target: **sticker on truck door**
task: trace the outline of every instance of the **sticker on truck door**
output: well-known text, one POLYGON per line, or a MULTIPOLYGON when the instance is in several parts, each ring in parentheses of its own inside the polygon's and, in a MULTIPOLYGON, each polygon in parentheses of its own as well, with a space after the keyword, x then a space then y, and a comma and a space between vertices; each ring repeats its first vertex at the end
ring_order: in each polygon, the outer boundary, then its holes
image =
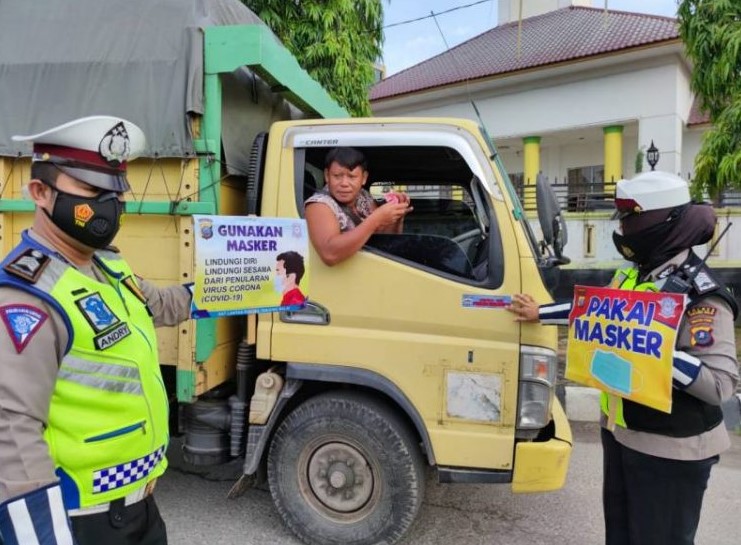
POLYGON ((489 295, 467 294, 462 295, 462 305, 464 308, 495 309, 503 309, 511 304, 511 296, 507 295, 489 295))

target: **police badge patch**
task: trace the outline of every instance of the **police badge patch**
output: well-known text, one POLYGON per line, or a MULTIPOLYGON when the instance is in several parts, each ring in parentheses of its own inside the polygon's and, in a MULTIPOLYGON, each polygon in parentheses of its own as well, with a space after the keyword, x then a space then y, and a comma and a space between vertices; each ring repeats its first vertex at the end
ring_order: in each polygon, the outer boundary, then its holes
POLYGON ((122 121, 121 121, 105 134, 99 145, 99 153, 111 167, 118 167, 128 159, 130 152, 130 142, 128 133, 122 121))
POLYGON ((0 315, 18 354, 22 352, 35 334, 46 320, 48 316, 45 312, 40 309, 30 305, 20 304, 0 306, 0 315))
POLYGON ((132 333, 127 323, 120 320, 103 300, 99 293, 96 292, 77 300, 76 304, 97 334, 93 339, 94 346, 99 350, 104 350, 116 344, 132 333))
POLYGON ((686 314, 690 324, 713 324, 715 319, 716 312, 717 312, 716 308, 709 306, 696 306, 687 310, 686 314))
POLYGON ((699 346, 704 347, 711 346, 714 341, 712 333, 712 328, 705 326, 699 326, 697 327, 691 328, 690 332, 691 336, 690 342, 691 346, 699 346))
POLYGON ((711 306, 699 305, 687 310, 686 314, 690 330, 690 342, 691 346, 707 347, 712 345, 714 341, 712 333, 717 309, 711 306))
POLYGON ((120 322, 119 318, 115 315, 103 300, 98 292, 76 300, 76 304, 97 334, 104 331, 120 322))

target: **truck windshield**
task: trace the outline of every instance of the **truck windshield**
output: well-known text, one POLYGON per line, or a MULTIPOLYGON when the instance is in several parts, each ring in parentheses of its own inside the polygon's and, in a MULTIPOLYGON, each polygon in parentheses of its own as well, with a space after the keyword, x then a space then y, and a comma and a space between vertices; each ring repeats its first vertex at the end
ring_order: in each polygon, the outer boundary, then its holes
POLYGON ((521 202, 496 149, 485 127, 479 126, 482 135, 488 147, 490 157, 499 172, 500 176, 513 203, 513 208, 512 212, 514 216, 521 224, 526 234, 532 253, 539 262, 542 256, 539 245, 524 212, 521 202))

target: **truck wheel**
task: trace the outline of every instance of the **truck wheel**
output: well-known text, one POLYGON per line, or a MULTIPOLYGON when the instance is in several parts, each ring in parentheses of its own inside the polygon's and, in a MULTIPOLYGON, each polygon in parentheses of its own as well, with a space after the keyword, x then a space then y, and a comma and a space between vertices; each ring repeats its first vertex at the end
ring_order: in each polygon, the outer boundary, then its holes
POLYGON ((349 392, 333 392, 312 398, 292 411, 278 428, 271 444, 268 457, 268 481, 275 506, 288 527, 305 542, 314 545, 355 545, 392 544, 398 541, 411 526, 421 506, 424 490, 424 466, 417 441, 404 423, 387 407, 366 395, 349 392))

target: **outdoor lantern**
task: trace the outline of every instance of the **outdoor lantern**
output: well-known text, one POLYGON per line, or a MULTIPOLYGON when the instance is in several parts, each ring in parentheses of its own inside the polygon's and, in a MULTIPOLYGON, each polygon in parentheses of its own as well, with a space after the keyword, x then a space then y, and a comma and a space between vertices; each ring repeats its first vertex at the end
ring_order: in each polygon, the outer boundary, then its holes
POLYGON ((652 171, 655 169, 655 166, 658 162, 660 154, 658 149, 655 146, 652 139, 650 146, 647 151, 646 155, 647 161, 650 166, 652 171))

